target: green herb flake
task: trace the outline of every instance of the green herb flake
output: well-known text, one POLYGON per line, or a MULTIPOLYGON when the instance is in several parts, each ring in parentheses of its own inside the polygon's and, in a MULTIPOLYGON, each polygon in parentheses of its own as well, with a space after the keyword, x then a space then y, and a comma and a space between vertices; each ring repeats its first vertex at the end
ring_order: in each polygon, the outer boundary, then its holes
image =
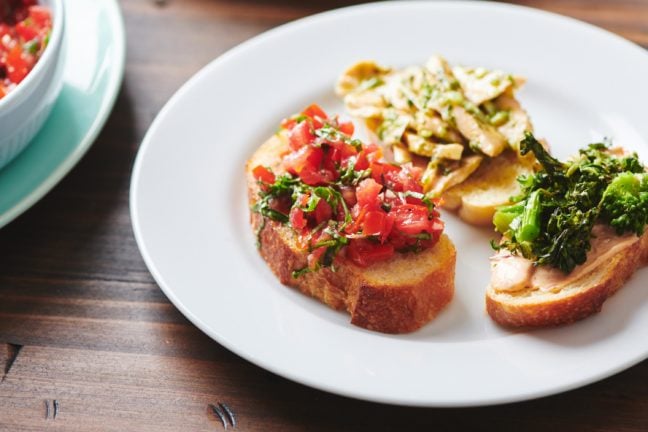
POLYGON ((28 53, 32 55, 36 55, 39 52, 40 48, 40 44, 38 40, 39 39, 33 39, 33 40, 26 42, 23 47, 24 52, 28 53))
POLYGON ((297 279, 305 274, 310 273, 308 272, 314 271, 308 267, 305 267, 300 269, 294 270, 291 274, 292 278, 297 279))

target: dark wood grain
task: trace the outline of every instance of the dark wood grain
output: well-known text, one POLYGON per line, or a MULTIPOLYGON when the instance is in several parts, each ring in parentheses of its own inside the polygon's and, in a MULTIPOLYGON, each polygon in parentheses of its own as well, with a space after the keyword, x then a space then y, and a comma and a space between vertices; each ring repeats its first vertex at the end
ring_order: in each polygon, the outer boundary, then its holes
MULTIPOLYGON (((524 403, 469 409, 425 409, 388 406, 353 400, 317 391, 275 376, 239 358, 202 334, 169 303, 149 275, 134 242, 128 210, 128 188, 133 160, 142 137, 159 109, 179 86, 206 63, 233 46, 265 30, 294 19, 351 2, 344 1, 196 0, 123 0, 122 5, 129 39, 125 82, 112 115, 93 148, 66 179, 32 209, 0 232, 0 431, 211 431, 224 429, 207 405, 225 401, 237 415, 239 431, 471 430, 648 431, 648 361, 610 378, 571 392, 524 403), (55 399, 61 408, 56 419, 46 419, 46 400, 52 412, 55 399)), ((634 0, 520 0, 524 4, 572 16, 608 29, 648 47, 648 1, 634 0)))

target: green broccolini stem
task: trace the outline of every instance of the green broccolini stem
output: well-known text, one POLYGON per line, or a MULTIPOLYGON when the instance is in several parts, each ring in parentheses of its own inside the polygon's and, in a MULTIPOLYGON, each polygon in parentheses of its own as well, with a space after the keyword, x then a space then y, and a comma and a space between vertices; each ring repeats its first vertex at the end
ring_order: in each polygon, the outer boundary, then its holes
POLYGON ((520 154, 525 155, 531 150, 549 176, 554 176, 558 174, 563 174, 565 169, 566 165, 561 162, 550 155, 538 140, 529 132, 525 132, 525 137, 520 143, 520 154))
POLYGON ((532 241, 537 238, 540 233, 541 228, 540 225, 541 206, 540 197, 540 190, 534 190, 529 196, 526 201, 522 215, 520 225, 516 233, 517 240, 523 242, 532 241))
POLYGON ((502 234, 505 234, 509 229, 514 219, 520 216, 524 209, 524 202, 520 202, 514 204, 499 208, 495 213, 493 218, 493 222, 496 230, 502 234))

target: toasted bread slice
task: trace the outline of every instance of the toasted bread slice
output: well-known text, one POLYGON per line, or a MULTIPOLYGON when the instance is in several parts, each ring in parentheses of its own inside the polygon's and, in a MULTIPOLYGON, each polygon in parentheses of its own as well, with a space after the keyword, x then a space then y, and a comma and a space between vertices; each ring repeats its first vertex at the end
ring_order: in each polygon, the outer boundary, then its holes
POLYGON ((449 189, 443 193, 443 207, 456 212, 463 220, 474 225, 491 226, 493 215, 497 207, 510 203, 510 198, 519 194, 521 190, 519 183, 515 180, 521 175, 534 173, 535 159, 521 157, 513 150, 508 150, 494 158, 485 158, 477 170, 461 183, 449 189))
MULTIPOLYGON (((251 212, 251 226, 258 234, 260 254, 283 284, 296 288, 335 309, 348 311, 351 315, 351 323, 364 328, 385 333, 402 333, 414 331, 430 321, 450 302, 454 293, 454 277, 456 254, 454 246, 447 236, 443 234, 435 246, 419 253, 396 254, 391 260, 375 263, 363 269, 341 258, 336 262, 335 271, 325 268, 294 278, 291 272, 306 266, 308 252, 298 244, 297 237, 291 227, 278 222, 264 219, 260 214, 251 212)), ((281 157, 289 151, 284 136, 277 134, 263 144, 248 161, 246 167, 249 201, 252 206, 257 199, 259 188, 251 172, 254 167, 261 165, 272 168, 275 173, 281 173, 281 157)))
POLYGON ((642 237, 634 237, 634 241, 619 250, 607 255, 594 265, 588 265, 589 260, 582 266, 587 266, 581 272, 575 271, 574 277, 569 277, 565 284, 556 289, 548 290, 526 287, 512 291, 499 290, 491 281, 486 293, 486 305, 489 315, 499 324, 509 327, 544 327, 570 323, 581 319, 600 311, 605 300, 619 290, 638 268, 648 264, 648 230, 642 237))

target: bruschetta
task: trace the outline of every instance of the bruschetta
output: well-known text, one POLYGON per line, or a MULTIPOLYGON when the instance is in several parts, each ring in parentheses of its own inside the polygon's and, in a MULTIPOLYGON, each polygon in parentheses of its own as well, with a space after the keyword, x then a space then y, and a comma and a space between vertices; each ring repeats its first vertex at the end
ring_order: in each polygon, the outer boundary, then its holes
POLYGON ((371 330, 388 333, 401 333, 414 331, 432 320, 453 298, 456 254, 453 244, 444 233, 436 202, 424 196, 420 183, 421 170, 409 164, 398 166, 385 162, 379 146, 364 144, 352 137, 354 124, 329 117, 315 104, 298 114, 283 121, 280 130, 257 149, 247 162, 246 171, 252 228, 257 236, 260 255, 283 284, 293 287, 335 309, 349 311, 352 324, 371 330))
POLYGON ((648 234, 645 230, 648 219, 648 175, 636 155, 610 148, 603 144, 593 144, 579 152, 577 156, 566 162, 559 161, 550 156, 533 136, 528 135, 522 142, 522 151, 533 151, 543 167, 537 174, 521 179, 524 191, 511 205, 498 209, 494 218, 495 229, 504 235, 496 253, 491 259, 491 279, 486 294, 487 311, 497 323, 510 327, 539 327, 570 323, 600 311, 606 299, 618 291, 640 266, 645 265, 648 257, 648 234))

